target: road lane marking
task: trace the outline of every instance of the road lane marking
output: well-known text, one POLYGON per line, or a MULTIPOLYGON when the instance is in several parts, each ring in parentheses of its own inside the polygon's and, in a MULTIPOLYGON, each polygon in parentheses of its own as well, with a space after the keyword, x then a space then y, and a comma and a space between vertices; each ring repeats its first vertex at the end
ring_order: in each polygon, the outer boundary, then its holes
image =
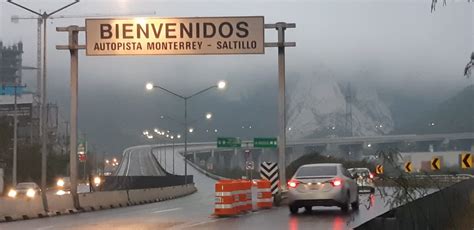
POLYGON ((153 211, 152 213, 156 214, 157 213, 171 212, 174 211, 180 210, 183 208, 171 208, 173 209, 169 209, 163 210, 153 211))

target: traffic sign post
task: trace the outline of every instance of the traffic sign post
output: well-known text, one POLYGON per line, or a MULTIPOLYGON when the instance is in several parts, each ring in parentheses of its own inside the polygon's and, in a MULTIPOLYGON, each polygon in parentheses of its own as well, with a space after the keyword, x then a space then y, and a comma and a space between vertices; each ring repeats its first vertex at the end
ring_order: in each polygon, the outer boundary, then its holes
POLYGON ((437 171, 435 170, 440 170, 441 168, 441 161, 438 157, 434 157, 431 161, 431 169, 437 171))
POLYGON ((240 148, 241 146, 241 141, 239 138, 231 137, 218 137, 217 140, 217 147, 220 148, 240 148))
POLYGON ((258 138, 254 138, 254 142, 253 140, 254 146, 256 148, 277 148, 277 143, 278 145, 277 138, 273 137, 260 137, 258 138))
POLYGON ((470 153, 462 153, 460 156, 460 160, 461 168, 464 169, 468 169, 474 167, 473 164, 473 155, 470 153))

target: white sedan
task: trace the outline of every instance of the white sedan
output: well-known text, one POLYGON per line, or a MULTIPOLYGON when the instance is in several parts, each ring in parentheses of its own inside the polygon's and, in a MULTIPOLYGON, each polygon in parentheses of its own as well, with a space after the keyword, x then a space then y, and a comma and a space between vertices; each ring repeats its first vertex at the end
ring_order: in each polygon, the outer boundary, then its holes
POLYGON ((288 183, 288 189, 289 209, 292 214, 296 214, 299 210, 299 208, 303 207, 310 212, 313 206, 339 206, 343 212, 348 212, 350 205, 354 211, 359 209, 359 200, 357 184, 352 178, 351 174, 339 163, 325 163, 323 164, 310 164, 301 166, 292 178, 288 183))

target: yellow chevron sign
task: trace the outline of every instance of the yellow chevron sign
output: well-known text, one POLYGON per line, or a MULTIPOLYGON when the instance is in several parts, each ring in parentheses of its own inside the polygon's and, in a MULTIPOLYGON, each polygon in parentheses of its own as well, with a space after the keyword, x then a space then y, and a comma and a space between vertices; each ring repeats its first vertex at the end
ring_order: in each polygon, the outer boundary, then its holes
POLYGON ((384 172, 384 170, 383 165, 377 165, 376 168, 376 170, 375 170, 377 174, 383 174, 384 172))
POLYGON ((434 157, 431 161, 431 169, 434 170, 440 170, 441 168, 441 161, 438 157, 434 157))
POLYGON ((463 169, 467 169, 473 167, 473 155, 470 153, 463 153, 459 156, 461 156, 460 160, 461 164, 461 168, 463 169))
POLYGON ((413 171, 412 168, 412 163, 413 162, 409 161, 405 163, 404 168, 405 172, 410 173, 413 171))

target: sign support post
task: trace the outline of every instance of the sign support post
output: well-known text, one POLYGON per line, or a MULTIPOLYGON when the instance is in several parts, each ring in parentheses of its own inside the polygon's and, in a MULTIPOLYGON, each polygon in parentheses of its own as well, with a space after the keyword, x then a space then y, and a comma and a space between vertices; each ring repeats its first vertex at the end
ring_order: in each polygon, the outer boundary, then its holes
POLYGON ((77 155, 77 139, 78 129, 77 125, 78 117, 78 49, 85 49, 85 45, 78 45, 78 35, 79 31, 85 31, 85 27, 71 26, 66 27, 57 27, 55 31, 62 32, 68 32, 69 36, 69 45, 57 45, 55 49, 62 50, 69 50, 71 55, 70 64, 71 67, 70 72, 71 77, 70 84, 70 94, 71 98, 70 107, 70 120, 71 124, 70 133, 70 146, 74 146, 70 148, 70 170, 71 192, 73 198, 74 208, 80 208, 79 203, 77 192, 77 178, 78 174, 77 155))
POLYGON ((279 22, 275 24, 265 24, 265 29, 270 29, 275 28, 278 32, 278 43, 265 43, 265 47, 278 47, 278 63, 279 85, 278 108, 278 125, 279 129, 278 144, 278 163, 279 169, 280 191, 286 191, 286 152, 285 154, 286 146, 286 94, 285 59, 285 47, 292 47, 296 46, 296 43, 292 42, 285 43, 285 30, 288 28, 296 28, 296 23, 291 23, 279 22))

